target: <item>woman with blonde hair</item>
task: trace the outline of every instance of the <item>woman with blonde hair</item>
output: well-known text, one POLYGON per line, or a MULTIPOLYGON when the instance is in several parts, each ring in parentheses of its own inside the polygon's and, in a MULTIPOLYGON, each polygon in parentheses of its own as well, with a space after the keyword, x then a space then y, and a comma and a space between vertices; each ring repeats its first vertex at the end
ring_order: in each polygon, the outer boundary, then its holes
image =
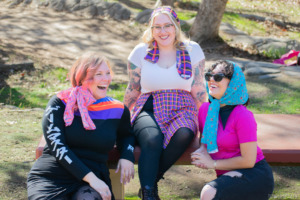
POLYGON ((132 110, 132 122, 135 135, 138 143, 141 148, 141 153, 138 164, 140 181, 142 194, 142 198, 148 200, 159 199, 158 192, 157 183, 162 177, 165 172, 174 164, 187 148, 197 132, 197 109, 206 98, 205 88, 203 82, 203 74, 205 58, 202 50, 198 44, 187 40, 181 30, 180 23, 176 13, 171 7, 163 6, 154 10, 151 16, 148 27, 143 36, 143 43, 138 44, 129 55, 128 62, 129 83, 125 93, 124 102, 127 107, 132 110))
POLYGON ((42 122, 43 133, 47 143, 44 149, 43 154, 34 164, 28 176, 27 185, 29 200, 41 199, 70 200, 89 200, 100 199, 107 200, 114 199, 107 165, 108 153, 113 148, 115 143, 121 152, 121 157, 118 164, 117 171, 121 171, 121 182, 126 183, 134 176, 134 161, 133 148, 135 141, 130 122, 130 113, 127 107, 122 103, 110 97, 106 96, 107 91, 112 79, 112 72, 108 60, 101 55, 94 53, 87 53, 80 57, 71 68, 69 76, 72 87, 59 93, 51 98, 46 108, 42 122))

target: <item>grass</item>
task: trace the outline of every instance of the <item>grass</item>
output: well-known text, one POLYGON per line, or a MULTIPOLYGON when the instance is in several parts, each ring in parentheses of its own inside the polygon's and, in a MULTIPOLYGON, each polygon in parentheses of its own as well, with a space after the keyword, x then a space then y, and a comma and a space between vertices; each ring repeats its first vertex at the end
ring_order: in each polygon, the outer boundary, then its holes
MULTIPOLYGON (((29 171, 34 162, 35 150, 42 133, 41 128, 41 120, 43 111, 28 110, 28 108, 34 107, 45 108, 48 100, 55 92, 62 89, 66 89, 69 85, 65 79, 68 70, 61 68, 55 68, 44 70, 38 69, 34 72, 25 75, 23 80, 19 80, 19 71, 11 75, 6 81, 9 86, 7 90, 12 91, 10 96, 4 94, 5 89, 0 90, 1 102, 10 102, 17 106, 22 104, 21 109, 17 110, 0 109, 0 129, 0 200, 9 200, 16 199, 21 200, 26 199, 26 178, 29 171), (20 95, 25 98, 19 98, 20 95), (30 82, 29 86, 26 84, 30 82)), ((247 77, 247 85, 250 95, 251 100, 250 109, 255 113, 296 113, 300 114, 300 81, 295 78, 291 78, 281 77, 270 80, 263 80, 247 77)), ((195 200, 199 198, 199 193, 204 184, 215 177, 213 172, 197 169, 192 166, 174 166, 168 173, 165 180, 160 181, 160 193, 162 198, 167 200, 172 199, 176 200, 187 199, 195 200), (191 180, 191 171, 197 176, 195 179, 191 180)), ((271 200, 294 199, 298 199, 299 195, 300 179, 300 167, 272 167, 275 178, 275 190, 271 200)), ((126 200, 138 200, 137 191, 139 187, 139 181, 136 167, 135 179, 126 188, 126 200)), ((123 84, 111 83, 109 90, 108 95, 122 101, 126 85, 124 82, 123 84)))
POLYGON ((16 199, 21 200, 26 199, 26 177, 33 163, 35 154, 34 150, 41 135, 41 123, 42 111, 28 111, 24 110, 20 111, 0 109, 0 115, 2 120, 0 122, 0 161, 0 200, 14 200, 16 199))
MULTIPOLYGON (((24 71, 13 74, 6 80, 7 84, 6 86, 0 89, 0 103, 16 106, 20 108, 45 108, 47 104, 50 97, 59 91, 66 89, 70 86, 69 82, 66 78, 69 71, 63 68, 43 66, 47 69, 42 70, 38 68, 33 72, 28 72, 24 71), (21 79, 20 74, 25 74, 21 79)), ((109 88, 108 95, 118 100, 123 101, 124 92, 126 88, 127 84, 120 84, 112 83, 109 88)))
POLYGON ((236 0, 229 0, 226 7, 227 10, 230 11, 237 13, 252 14, 256 14, 272 16, 275 18, 286 21, 295 23, 299 23, 300 22, 300 18, 299 7, 300 7, 299 2, 298 2, 294 0, 267 0, 263 1, 259 0, 242 0, 244 1, 236 0))
POLYGON ((284 48, 279 48, 277 49, 272 48, 268 49, 267 51, 264 51, 266 50, 262 51, 262 54, 266 57, 273 59, 277 59, 281 57, 282 55, 286 53, 286 49, 284 48))
MULTIPOLYGON (((34 162, 35 154, 35 149, 41 136, 41 122, 43 110, 30 110, 26 109, 16 110, 0 109, 0 123, 0 175, 0 200, 26 200, 26 179, 29 171, 34 162)), ((185 199, 194 200, 198 200, 200 190, 207 181, 212 180, 215 176, 213 170, 204 170, 198 169, 192 166, 173 166, 167 173, 164 180, 159 182, 160 193, 163 200, 181 200, 185 199), (193 178, 191 180, 191 173, 193 178)), ((280 167, 272 167, 275 179, 275 189, 271 200, 299 199, 300 175, 300 167, 280 167)), ((139 181, 137 171, 137 166, 135 166, 135 179, 126 186, 126 200, 138 200, 137 193, 139 186, 139 181)))
MULTIPOLYGON (((272 26, 272 23, 270 24, 248 20, 248 19, 238 16, 239 13, 248 14, 258 15, 259 16, 270 17, 283 22, 288 22, 298 24, 300 23, 300 15, 299 8, 300 10, 300 5, 299 1, 293 0, 283 1, 285 0, 268 0, 264 1, 256 0, 246 0, 242 1, 236 0, 229 0, 226 6, 226 11, 223 17, 223 22, 227 22, 235 26, 239 29, 249 34, 249 35, 254 34, 260 36, 265 36, 269 34, 274 34, 275 31, 271 29, 269 30, 268 26, 272 26)), ((276 34, 277 37, 284 37, 297 40, 300 42, 300 35, 299 31, 291 29, 287 29, 278 27, 276 34)))
POLYGON ((197 12, 195 11, 189 11, 181 10, 176 12, 179 19, 182 20, 188 20, 196 16, 197 12))
MULTIPOLYGON (((239 14, 230 12, 225 12, 223 16, 222 22, 227 23, 228 23, 234 26, 238 29, 243 31, 249 35, 252 35, 266 37, 270 34, 276 34, 275 36, 279 38, 284 37, 300 41, 300 33, 296 31, 291 30, 287 30, 283 28, 278 27, 276 28, 276 32, 277 33, 271 32, 275 30, 270 28, 267 26, 272 26, 268 24, 267 23, 254 21, 240 16, 239 14)), ((279 48, 279 53, 282 53, 280 49, 279 48)), ((266 56, 268 56, 267 53, 266 56)), ((269 57, 272 58, 274 57, 269 57)))
POLYGON ((252 112, 257 113, 270 113, 293 114, 300 114, 300 81, 296 78, 290 78, 283 75, 280 77, 269 80, 260 80, 254 77, 247 77, 247 88, 249 93, 250 99, 250 103, 249 108, 252 112))
MULTIPOLYGON (((35 71, 20 71, 10 74, 1 81, 5 81, 5 87, 0 88, 0 103, 14 105, 20 108, 19 110, 12 110, 0 107, 0 153, 0 200, 26 200, 26 177, 34 161, 35 155, 35 149, 41 136, 41 122, 43 111, 39 110, 27 109, 30 108, 45 108, 50 97, 56 92, 69 87, 69 83, 65 79, 67 73, 66 69, 49 66, 42 66, 41 64, 36 66, 35 71)), ((247 77, 247 87, 250 95, 251 101, 249 109, 255 113, 277 113, 300 114, 300 79, 283 76, 270 80, 261 80, 251 77, 247 77)), ((255 14, 260 11, 263 14, 279 14, 282 18, 299 23, 299 6, 281 1, 263 1, 263 6, 258 6, 261 1, 253 0, 237 1, 239 0, 230 0, 227 6, 227 11, 224 16, 224 22, 227 20, 247 32, 264 34, 264 27, 259 23, 239 17, 236 13, 241 13, 255 14)), ((199 193, 205 182, 211 180, 214 176, 213 171, 208 171, 196 169, 191 166, 173 166, 164 179, 159 183, 162 199, 172 199, 176 200, 185 199, 199 199, 199 193), (190 179, 190 173, 195 173, 194 179, 190 179)), ((300 199, 300 167, 272 167, 275 179, 275 190, 270 200, 293 200, 300 199)), ((137 168, 135 165, 136 170, 135 179, 126 188, 126 200, 134 200, 138 199, 137 194, 139 183, 137 172, 137 168)), ((112 83, 109 88, 108 95, 122 101, 126 85, 125 83, 121 84, 112 83)), ((195 12, 179 11, 179 18, 187 20, 194 16, 195 12)), ((288 32, 288 37, 300 38, 300 33, 288 32)), ((10 59, 16 59, 12 53, 10 59)), ((275 52, 265 52, 271 55, 275 52)))
POLYGON ((225 12, 223 16, 222 22, 228 23, 245 32, 249 35, 255 34, 259 34, 263 36, 267 34, 264 26, 259 23, 256 22, 239 16, 239 14, 225 12))
MULTIPOLYGON (((12 105, 22 108, 32 108, 36 107, 41 108, 45 108, 50 97, 58 91, 69 88, 69 84, 66 80, 67 70, 62 68, 53 68, 46 70, 38 70, 30 75, 25 75, 24 79, 20 80, 19 78, 19 72, 13 75, 6 81, 10 84, 0 90, 0 103, 12 105), (34 78, 37 74, 39 78, 34 78)), ((249 108, 253 113, 273 113, 296 114, 300 114, 300 81, 296 78, 289 78, 283 75, 284 76, 269 80, 260 80, 254 77, 247 77, 247 86, 251 101, 249 108)), ((112 83, 109 88, 108 95, 123 102, 124 93, 127 85, 124 83, 112 83)))
MULTIPOLYGON (((275 37, 279 38, 283 37, 296 40, 300 43, 300 35, 299 31, 290 28, 286 29, 287 28, 273 26, 273 24, 267 21, 265 22, 261 22, 248 19, 240 16, 240 13, 246 14, 250 14, 267 17, 271 17, 275 19, 279 20, 283 22, 290 22, 298 24, 300 23, 300 12, 297 11, 300 9, 300 4, 295 1, 289 0, 291 1, 269 0, 265 1, 253 0, 247 0, 243 1, 235 0, 229 0, 226 6, 226 9, 222 19, 222 22, 230 24, 234 26, 238 29, 250 35, 265 37, 269 36, 271 34, 275 37)), ((269 58, 274 59, 281 57, 287 51, 282 49, 270 49, 269 51, 259 52, 261 54, 269 58)), ((188 20, 197 15, 196 11, 192 11, 180 10, 178 13, 179 18, 183 20, 188 20)), ((186 34, 192 26, 185 24, 182 27, 182 29, 186 34)), ((224 39, 226 40, 226 36, 223 34, 224 39)))

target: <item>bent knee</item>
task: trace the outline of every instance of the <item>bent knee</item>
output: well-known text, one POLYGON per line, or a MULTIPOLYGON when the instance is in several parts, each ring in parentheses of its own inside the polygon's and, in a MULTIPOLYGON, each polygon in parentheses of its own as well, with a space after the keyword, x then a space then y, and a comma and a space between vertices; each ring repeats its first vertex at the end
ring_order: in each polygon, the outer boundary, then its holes
POLYGON ((178 129, 174 134, 175 137, 179 139, 177 140, 183 141, 181 140, 187 141, 192 140, 194 137, 195 136, 193 131, 191 129, 184 127, 182 127, 178 129))
POLYGON ((237 171, 232 171, 228 172, 222 175, 233 177, 239 177, 237 178, 242 177, 242 173, 241 173, 237 171))
POLYGON ((217 191, 216 188, 213 187, 209 185, 205 185, 202 190, 200 195, 200 199, 203 200, 212 200, 215 196, 217 191))

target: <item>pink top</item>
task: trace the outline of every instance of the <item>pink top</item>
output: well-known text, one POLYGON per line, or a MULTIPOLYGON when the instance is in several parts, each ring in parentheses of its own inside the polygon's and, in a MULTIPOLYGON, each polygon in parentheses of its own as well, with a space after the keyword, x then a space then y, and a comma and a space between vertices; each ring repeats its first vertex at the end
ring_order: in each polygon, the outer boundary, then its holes
MULTIPOLYGON (((248 110, 245 106, 241 105, 237 105, 233 110, 230 115, 227 121, 225 129, 223 131, 222 121, 219 115, 217 138, 217 143, 219 151, 216 153, 209 155, 215 160, 225 159, 234 157, 241 156, 240 148, 240 144, 244 143, 257 141, 257 125, 254 117, 252 112, 248 110)), ((203 103, 199 110, 198 116, 199 126, 199 131, 203 133, 203 130, 208 110, 209 103, 205 102, 207 103, 203 103)), ((257 146, 257 154, 256 163, 264 159, 263 151, 257 146)), ((229 171, 221 170, 216 170, 217 176, 219 176, 229 171)))

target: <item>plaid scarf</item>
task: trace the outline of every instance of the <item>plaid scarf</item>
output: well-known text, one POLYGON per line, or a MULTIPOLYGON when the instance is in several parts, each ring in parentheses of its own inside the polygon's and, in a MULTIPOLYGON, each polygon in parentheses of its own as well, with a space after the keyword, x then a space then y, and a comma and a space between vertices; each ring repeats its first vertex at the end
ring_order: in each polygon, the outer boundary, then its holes
MULTIPOLYGON (((192 77, 192 67, 190 57, 188 52, 185 48, 184 50, 177 49, 176 54, 176 65, 178 73, 179 74, 181 78, 186 79, 186 80, 192 77)), ((159 50, 158 45, 156 41, 154 41, 153 44, 153 49, 148 50, 147 53, 147 54, 144 59, 152 63, 157 63, 157 62, 159 58, 159 50)), ((184 43, 180 43, 180 46, 183 47, 184 45, 184 43)))
POLYGON ((169 7, 159 7, 157 8, 152 12, 150 20, 151 19, 152 19, 156 13, 159 13, 165 11, 171 13, 172 15, 179 24, 180 24, 180 23, 179 19, 175 11, 169 7))

